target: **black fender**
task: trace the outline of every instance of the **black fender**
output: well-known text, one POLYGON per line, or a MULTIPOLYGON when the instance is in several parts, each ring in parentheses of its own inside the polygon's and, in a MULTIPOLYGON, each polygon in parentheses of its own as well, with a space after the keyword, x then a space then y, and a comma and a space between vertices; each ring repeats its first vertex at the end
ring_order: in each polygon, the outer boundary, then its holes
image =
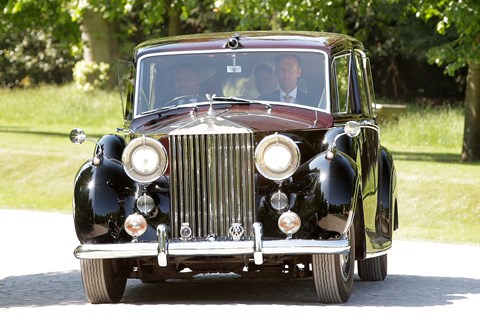
POLYGON ((326 152, 321 153, 300 167, 296 174, 292 177, 292 183, 298 191, 299 196, 297 196, 295 207, 292 209, 299 214, 303 221, 313 216, 315 222, 306 225, 315 231, 310 230, 310 237, 318 239, 338 238, 346 229, 348 216, 355 213, 356 200, 359 190, 360 182, 359 170, 356 163, 344 152, 338 151, 333 159, 326 159, 326 152))
POLYGON ((120 160, 125 143, 122 138, 114 135, 109 135, 101 138, 98 142, 96 149, 96 155, 100 160, 100 164, 93 164, 92 158, 84 163, 77 173, 74 183, 73 210, 76 234, 81 243, 108 243, 127 236, 123 229, 123 222, 125 217, 134 212, 134 203, 137 186, 126 174, 120 160), (101 148, 104 155, 98 155, 101 148))
POLYGON ((381 213, 382 219, 384 219, 385 223, 389 227, 382 230, 383 236, 392 239, 393 231, 398 229, 397 195, 397 186, 396 171, 392 155, 387 148, 381 146, 381 181, 379 202, 379 209, 381 213))

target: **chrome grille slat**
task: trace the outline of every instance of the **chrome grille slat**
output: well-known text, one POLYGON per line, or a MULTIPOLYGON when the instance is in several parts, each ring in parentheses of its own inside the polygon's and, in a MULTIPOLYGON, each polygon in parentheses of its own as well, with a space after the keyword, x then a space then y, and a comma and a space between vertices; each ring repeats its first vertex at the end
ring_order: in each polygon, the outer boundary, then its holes
POLYGON ((250 231, 254 220, 255 212, 254 207, 253 148, 253 133, 228 133, 226 134, 182 134, 170 136, 170 176, 172 236, 178 238, 182 223, 188 222, 194 237, 205 237, 213 233, 219 236, 228 236, 228 230, 232 222, 241 222, 246 231, 250 231))

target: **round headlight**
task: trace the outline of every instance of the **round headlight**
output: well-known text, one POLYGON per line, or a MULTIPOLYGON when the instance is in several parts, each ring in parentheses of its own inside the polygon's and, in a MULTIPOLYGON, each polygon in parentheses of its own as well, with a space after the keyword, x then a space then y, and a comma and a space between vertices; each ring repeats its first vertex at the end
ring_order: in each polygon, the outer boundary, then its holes
POLYGON ((151 182, 156 180, 163 175, 166 169, 168 161, 166 150, 160 142, 152 138, 142 136, 131 141, 126 147, 122 155, 122 161, 124 169, 128 176, 134 180, 144 183, 151 182))
POLYGON ((278 134, 273 134, 262 139, 255 150, 256 166, 257 170, 264 176, 270 180, 279 181, 283 180, 291 176, 299 166, 300 158, 300 153, 298 147, 292 139, 286 136, 278 134))

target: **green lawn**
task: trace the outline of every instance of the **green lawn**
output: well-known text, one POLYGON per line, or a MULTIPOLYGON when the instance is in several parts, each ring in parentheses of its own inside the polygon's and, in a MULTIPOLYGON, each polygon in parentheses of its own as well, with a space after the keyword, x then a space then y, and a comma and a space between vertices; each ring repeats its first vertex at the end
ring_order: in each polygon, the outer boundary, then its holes
POLYGON ((22 90, 0 89, 0 135, 0 169, 2 180, 0 187, 0 208, 18 208, 51 211, 70 212, 74 176, 78 168, 93 154, 94 144, 88 142, 81 145, 75 145, 70 142, 68 134, 72 128, 80 127, 93 137, 106 133, 114 133, 115 129, 123 124, 121 105, 118 92, 98 92, 84 93, 77 90, 71 85, 58 87, 52 86, 22 90))
MULTIPOLYGON (((83 93, 78 91, 71 85, 57 87, 52 86, 23 90, 0 89, 0 169, 2 181, 0 185, 0 208, 17 208, 70 213, 74 177, 77 170, 92 153, 95 145, 87 142, 81 145, 74 145, 69 141, 68 134, 73 127, 82 127, 92 138, 107 133, 112 133, 123 124, 119 94, 115 92, 101 92, 83 93)), ((463 114, 461 108, 423 108, 410 106, 400 116, 399 120, 383 124, 381 129, 382 143, 393 152, 397 168, 399 191, 400 230, 395 235, 400 239, 417 239, 443 242, 480 244, 480 163, 468 164, 459 162, 463 131, 463 114)))
POLYGON ((399 120, 383 124, 382 129, 382 143, 393 152, 398 176, 400 228, 396 235, 399 239, 415 239, 447 242, 480 244, 480 174, 480 163, 464 163, 460 162, 463 132, 463 109, 456 107, 428 108, 410 105, 406 112, 400 115, 399 120))

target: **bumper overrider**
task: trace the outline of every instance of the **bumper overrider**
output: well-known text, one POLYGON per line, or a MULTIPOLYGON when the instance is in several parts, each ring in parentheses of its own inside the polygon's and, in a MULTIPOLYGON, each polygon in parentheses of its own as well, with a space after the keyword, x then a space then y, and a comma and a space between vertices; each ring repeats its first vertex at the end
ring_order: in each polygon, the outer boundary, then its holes
POLYGON ((295 239, 269 240, 263 239, 263 228, 261 223, 257 222, 253 224, 253 239, 237 241, 229 240, 200 240, 196 239, 191 241, 169 240, 167 236, 167 226, 161 223, 157 228, 157 242, 138 242, 111 244, 84 244, 77 247, 74 252, 75 257, 79 259, 101 259, 146 257, 157 256, 159 265, 163 267, 167 266, 168 257, 185 256, 221 256, 244 255, 253 255, 255 264, 259 265, 263 264, 263 255, 284 255, 289 254, 293 255, 314 254, 346 254, 350 249, 349 241, 345 239, 323 240, 295 239))

